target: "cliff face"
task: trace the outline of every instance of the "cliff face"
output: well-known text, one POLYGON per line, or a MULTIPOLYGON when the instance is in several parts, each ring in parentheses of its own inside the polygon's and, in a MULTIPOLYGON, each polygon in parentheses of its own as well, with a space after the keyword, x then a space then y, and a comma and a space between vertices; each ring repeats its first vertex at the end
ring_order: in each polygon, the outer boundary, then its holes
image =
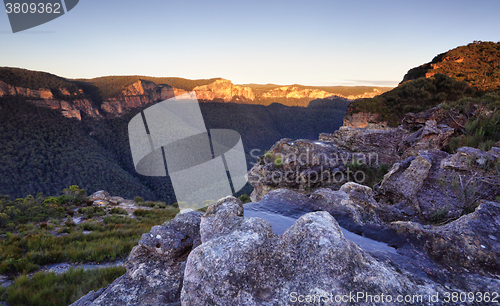
POLYGON ((349 112, 344 115, 343 122, 343 126, 355 128, 381 129, 382 130, 388 128, 386 121, 380 121, 380 117, 378 114, 374 113, 358 112, 360 113, 349 113, 349 112))
POLYGON ((69 90, 65 88, 59 88, 59 94, 62 96, 67 97, 67 100, 56 98, 50 89, 42 88, 36 90, 28 88, 18 87, 13 86, 2 81, 0 81, 0 97, 9 95, 16 96, 22 96, 28 98, 32 98, 27 100, 37 106, 46 107, 53 109, 60 110, 63 116, 70 118, 76 118, 81 121, 82 113, 92 117, 101 117, 98 109, 94 107, 89 99, 75 99, 71 94, 69 90))
POLYGON ((301 89, 297 87, 289 86, 285 86, 270 90, 262 94, 262 98, 291 98, 300 99, 304 98, 319 99, 323 99, 334 95, 334 94, 324 91, 316 89, 301 89))
POLYGON ((251 88, 232 84, 232 81, 221 79, 223 80, 218 80, 210 84, 196 87, 193 89, 196 93, 199 100, 222 100, 225 102, 234 101, 232 100, 255 101, 255 96, 251 88))
POLYGON ((117 116, 125 112, 130 109, 141 107, 174 97, 176 93, 173 88, 167 85, 158 85, 153 82, 142 80, 140 80, 126 87, 119 96, 108 99, 103 102, 101 106, 102 110, 111 115, 117 116))

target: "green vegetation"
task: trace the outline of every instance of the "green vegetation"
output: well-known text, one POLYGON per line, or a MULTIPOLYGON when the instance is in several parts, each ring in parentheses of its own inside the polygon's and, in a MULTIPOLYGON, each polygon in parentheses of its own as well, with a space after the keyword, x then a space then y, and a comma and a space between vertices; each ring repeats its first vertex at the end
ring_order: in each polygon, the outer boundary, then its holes
POLYGON ((251 201, 250 197, 246 194, 242 194, 244 195, 239 196, 240 201, 244 204, 248 203, 252 202, 251 201))
POLYGON ((500 92, 494 93, 489 93, 477 98, 463 98, 455 102, 448 103, 443 106, 444 111, 457 111, 467 117, 468 121, 460 130, 461 135, 451 138, 447 150, 451 153, 455 153, 458 148, 464 146, 478 148, 484 151, 490 150, 500 139, 500 92))
POLYGON ((461 46, 436 56, 431 62, 410 70, 404 80, 409 80, 424 77, 428 74, 434 74, 438 73, 445 74, 459 81, 464 81, 481 91, 492 91, 500 89, 500 43, 476 41, 465 46, 461 46))
POLYGON ((128 213, 125 209, 118 207, 114 207, 110 210, 110 214, 117 214, 128 215, 128 213))
POLYGON ((25 273, 37 270, 40 265, 69 261, 74 262, 98 262, 126 257, 143 233, 148 232, 153 225, 161 224, 174 217, 179 210, 171 206, 145 210, 139 209, 134 211, 135 218, 131 218, 112 214, 120 213, 128 215, 126 211, 118 207, 109 208, 96 206, 87 206, 86 198, 81 197, 85 193, 77 186, 72 186, 64 190, 64 194, 58 197, 44 197, 40 194, 35 197, 29 196, 12 201, 6 196, 0 198, 0 230, 4 237, 0 241, 0 273, 25 273), (88 220, 79 224, 75 224, 70 217, 71 215, 88 220), (83 233, 90 230, 92 233, 83 233))
POLYGON ((115 122, 99 121, 81 122, 77 120, 65 118, 58 111, 45 108, 36 107, 19 97, 0 97, 0 134, 2 138, 0 144, 0 194, 9 194, 12 198, 22 197, 28 194, 57 194, 65 187, 76 184, 87 190, 89 194, 104 189, 111 193, 130 198, 138 194, 154 200, 160 197, 165 200, 173 202, 173 198, 168 192, 167 188, 160 189, 159 186, 165 186, 165 178, 146 178, 139 175, 134 171, 128 140, 126 122, 115 127, 115 122), (153 192, 157 187, 159 192, 153 192))
POLYGON ((465 82, 461 82, 442 74, 438 74, 431 78, 422 78, 403 83, 394 89, 379 96, 369 99, 360 99, 353 102, 349 107, 350 112, 354 113, 363 112, 368 112, 380 114, 380 121, 387 121, 389 126, 398 126, 406 113, 411 112, 419 112, 433 107, 444 102, 456 101, 464 97, 471 97, 477 95, 476 91, 465 82))
POLYGON ((433 212, 430 217, 432 223, 440 225, 447 223, 449 221, 447 218, 447 217, 449 210, 448 208, 441 208, 443 209, 438 209, 433 212))
POLYGON ((125 267, 110 267, 106 268, 84 270, 83 268, 75 269, 71 269, 66 273, 60 275, 53 273, 37 273, 30 277, 23 275, 15 279, 14 283, 6 289, 3 298, 7 302, 12 306, 23 305, 47 305, 54 306, 58 305, 65 306, 74 302, 91 290, 97 291, 99 289, 107 286, 117 278, 126 272, 125 267))

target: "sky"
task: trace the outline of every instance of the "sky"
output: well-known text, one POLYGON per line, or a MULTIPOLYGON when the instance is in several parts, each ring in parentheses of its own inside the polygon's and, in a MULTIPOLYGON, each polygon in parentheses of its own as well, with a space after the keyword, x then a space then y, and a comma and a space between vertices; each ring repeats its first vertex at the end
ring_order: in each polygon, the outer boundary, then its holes
POLYGON ((80 0, 79 4, 68 13, 50 22, 22 32, 12 33, 6 12, 0 12, 0 66, 16 67, 49 72, 66 78, 90 78, 109 75, 127 75, 172 76, 193 79, 224 77, 236 84, 257 83, 320 85, 361 85, 396 86, 409 69, 430 61, 438 54, 476 40, 500 42, 500 1, 441 1, 431 0, 365 1, 357 0, 337 1, 253 0, 211 1, 183 0, 80 0))

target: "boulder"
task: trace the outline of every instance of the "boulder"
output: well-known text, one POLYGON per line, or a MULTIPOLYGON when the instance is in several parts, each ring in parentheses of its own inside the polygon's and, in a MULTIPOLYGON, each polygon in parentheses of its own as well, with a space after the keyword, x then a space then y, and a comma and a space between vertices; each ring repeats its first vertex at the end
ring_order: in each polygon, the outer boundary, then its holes
POLYGON ((108 192, 101 190, 102 191, 98 191, 91 195, 89 198, 90 201, 97 201, 101 200, 104 201, 108 201, 110 198, 110 196, 108 192))
POLYGON ((321 141, 282 139, 274 145, 264 156, 260 157, 258 161, 248 173, 248 181, 254 186, 254 190, 251 195, 252 201, 258 201, 271 190, 281 188, 287 188, 297 190, 301 192, 309 194, 318 188, 327 187, 339 188, 345 181, 345 177, 342 172, 346 169, 344 163, 350 163, 353 157, 352 154, 328 143, 321 141))
POLYGON ((377 225, 382 223, 379 217, 379 213, 383 208, 375 201, 373 190, 369 187, 352 182, 350 182, 343 185, 337 192, 326 188, 318 190, 309 197, 313 200, 310 206, 317 210, 322 210, 327 211, 336 217, 346 218, 350 221, 362 226, 366 224, 377 225))

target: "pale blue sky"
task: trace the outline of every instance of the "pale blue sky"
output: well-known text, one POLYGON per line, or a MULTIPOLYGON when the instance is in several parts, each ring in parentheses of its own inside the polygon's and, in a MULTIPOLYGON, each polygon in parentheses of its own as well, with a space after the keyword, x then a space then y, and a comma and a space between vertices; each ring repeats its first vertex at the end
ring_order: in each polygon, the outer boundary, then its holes
POLYGON ((408 69, 429 61, 437 54, 476 40, 500 42, 500 1, 355 1, 293 1, 255 1, 233 1, 107 0, 82 0, 74 9, 58 19, 24 32, 12 34, 6 12, 0 12, 0 66, 10 66, 45 71, 69 78, 122 75, 178 76, 192 79, 218 77, 230 79, 235 83, 263 83, 321 85, 396 85, 408 69))

